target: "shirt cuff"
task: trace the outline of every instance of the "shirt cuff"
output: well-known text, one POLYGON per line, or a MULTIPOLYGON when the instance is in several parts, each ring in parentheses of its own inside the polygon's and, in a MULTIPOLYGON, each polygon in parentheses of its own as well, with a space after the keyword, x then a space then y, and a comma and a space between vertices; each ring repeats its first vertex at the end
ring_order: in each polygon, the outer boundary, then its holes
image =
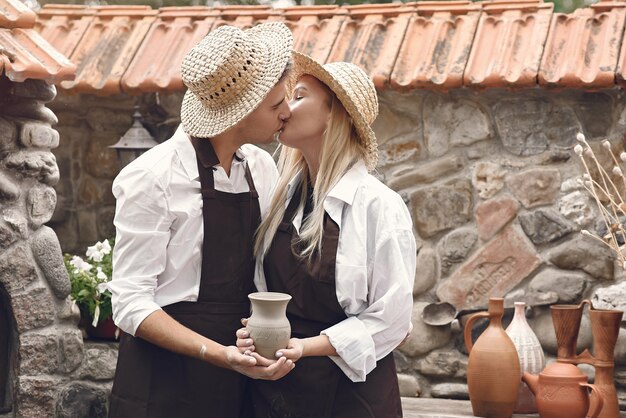
POLYGON ((363 323, 355 317, 350 317, 321 332, 321 334, 327 336, 339 356, 329 356, 352 382, 362 382, 366 380, 366 375, 376 367, 376 355, 374 341, 363 323))
POLYGON ((140 325, 149 315, 158 310, 163 309, 152 300, 139 300, 125 306, 123 309, 115 309, 115 303, 113 306, 113 319, 115 323, 119 328, 135 337, 136 332, 140 325))

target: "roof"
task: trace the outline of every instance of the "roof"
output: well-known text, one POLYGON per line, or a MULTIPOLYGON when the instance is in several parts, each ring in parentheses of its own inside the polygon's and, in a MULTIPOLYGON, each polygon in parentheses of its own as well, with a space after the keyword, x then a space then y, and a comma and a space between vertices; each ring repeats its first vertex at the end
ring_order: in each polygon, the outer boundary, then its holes
POLYGON ((283 9, 273 9, 267 6, 187 7, 167 7, 154 10, 147 6, 75 6, 47 5, 39 12, 35 29, 78 67, 76 80, 62 82, 60 87, 71 91, 107 95, 122 93, 168 92, 183 90, 179 69, 184 55, 212 29, 225 24, 246 28, 265 21, 284 21, 293 32, 296 50, 309 54, 321 62, 350 61, 364 68, 379 89, 407 90, 424 89, 446 90, 465 87, 477 89, 494 88, 527 88, 544 87, 598 89, 626 84, 626 44, 623 40, 626 2, 603 1, 570 14, 553 13, 553 4, 535 0, 507 0, 476 2, 454 0, 348 6, 301 6, 283 9))
POLYGON ((21 82, 28 78, 44 80, 51 84, 57 83, 63 80, 71 80, 74 76, 76 68, 67 58, 54 49, 38 32, 33 29, 37 18, 36 14, 26 7, 18 0, 0 0, 0 74, 5 73, 11 81, 21 82))

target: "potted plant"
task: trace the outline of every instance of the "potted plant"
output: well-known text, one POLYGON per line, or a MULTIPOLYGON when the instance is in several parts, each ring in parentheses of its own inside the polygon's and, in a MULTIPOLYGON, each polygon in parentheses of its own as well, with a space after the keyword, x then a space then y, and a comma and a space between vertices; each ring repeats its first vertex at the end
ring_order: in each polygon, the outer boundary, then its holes
POLYGON ((87 248, 86 259, 76 255, 64 254, 64 262, 70 278, 71 286, 70 298, 79 309, 81 314, 81 323, 88 335, 93 338, 110 339, 116 339, 119 332, 112 319, 111 293, 106 287, 112 276, 112 249, 114 245, 114 239, 106 239, 87 248))

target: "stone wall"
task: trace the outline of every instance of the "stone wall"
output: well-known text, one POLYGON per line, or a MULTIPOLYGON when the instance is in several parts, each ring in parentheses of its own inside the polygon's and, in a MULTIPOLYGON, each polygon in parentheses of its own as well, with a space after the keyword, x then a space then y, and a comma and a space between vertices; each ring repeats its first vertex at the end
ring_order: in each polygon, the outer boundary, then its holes
MULTIPOLYGON (((572 150, 577 132, 582 131, 598 149, 600 139, 608 138, 617 152, 623 151, 626 128, 626 101, 617 89, 598 92, 539 90, 519 91, 480 91, 461 90, 442 93, 419 91, 408 93, 384 92, 380 95, 381 113, 375 125, 382 153, 376 175, 403 196, 413 216, 419 251, 414 290, 413 336, 396 354, 403 396, 467 398, 466 375, 467 357, 460 332, 451 326, 433 327, 422 322, 421 311, 430 303, 446 300, 461 309, 485 306, 489 294, 507 295, 507 301, 526 300, 531 307, 528 318, 550 359, 557 352, 548 303, 568 303, 591 297, 599 307, 626 308, 626 280, 610 251, 594 240, 579 234, 581 229, 596 230, 599 218, 595 204, 577 182, 583 172, 572 150)), ((116 142, 131 124, 132 104, 139 103, 147 127, 159 142, 167 138, 177 126, 181 94, 155 96, 102 98, 64 95, 50 105, 60 119, 58 127, 63 144, 56 152, 62 179, 58 186, 59 206, 52 223, 65 250, 77 252, 114 233, 111 220, 115 204, 109 188, 118 168, 114 153, 106 147, 116 142)), ((620 401, 626 407, 626 332, 622 331, 616 352, 620 401)), ((579 340, 581 348, 591 345, 589 322, 585 316, 579 340)))
POLYGON ((40 81, 28 80, 22 83, 12 83, 5 76, 0 77, 0 312, 8 317, 8 333, 2 335, 0 343, 8 345, 7 356, 3 364, 8 364, 8 381, 0 408, 2 417, 34 417, 105 416, 107 384, 98 384, 100 380, 111 379, 116 359, 116 350, 105 347, 109 352, 108 356, 103 356, 99 347, 97 353, 83 343, 83 336, 77 325, 79 317, 69 301, 70 283, 63 262, 59 242, 53 230, 45 225, 52 217, 57 197, 54 188, 59 182, 59 172, 55 158, 51 150, 59 146, 59 133, 51 127, 57 122, 56 116, 44 105, 55 97, 56 89, 40 81), (78 397, 84 400, 78 406, 71 403, 78 397), (105 411, 98 414, 80 413, 84 411, 105 411))

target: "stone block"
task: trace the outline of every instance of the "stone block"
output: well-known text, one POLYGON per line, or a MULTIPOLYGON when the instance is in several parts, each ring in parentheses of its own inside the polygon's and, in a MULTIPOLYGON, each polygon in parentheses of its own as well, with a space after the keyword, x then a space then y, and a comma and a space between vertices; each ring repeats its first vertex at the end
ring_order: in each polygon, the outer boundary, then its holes
POLYGON ((506 171, 500 165, 489 162, 478 162, 474 167, 472 175, 472 183, 478 194, 483 199, 488 199, 494 196, 503 188, 506 171))
POLYGON ((54 374, 58 368, 58 348, 56 335, 48 333, 29 333, 20 335, 20 373, 26 376, 32 376, 48 374, 54 374))
POLYGON ((64 264, 61 248, 55 232, 50 228, 46 226, 42 226, 33 236, 30 241, 31 249, 37 262, 45 276, 53 292, 58 299, 64 299, 70 294, 71 286, 69 276, 64 264))
POLYGON ((19 376, 17 386, 15 408, 15 416, 26 418, 51 418, 55 417, 55 403, 59 390, 61 379, 57 377, 47 376, 19 376))
POLYGON ((416 271, 413 290, 413 295, 416 296, 428 290, 434 286, 438 279, 439 274, 438 269, 439 264, 437 258, 436 252, 430 248, 422 248, 417 255, 416 266, 416 271))
POLYGON ((422 147, 416 132, 411 131, 386 143, 379 151, 379 167, 394 165, 413 160, 419 157, 422 147))
POLYGON ((467 365, 468 357, 462 354, 458 351, 454 349, 442 349, 430 352, 427 356, 416 362, 415 369, 425 376, 456 378, 465 378, 467 374, 467 365))
POLYGON ((473 102, 463 99, 456 99, 452 100, 434 95, 428 101, 428 106, 424 106, 423 113, 424 135, 426 146, 430 155, 436 157, 441 156, 447 152, 449 148, 457 146, 466 146, 489 138, 491 134, 489 119, 483 110, 473 102))
POLYGON ((522 233, 516 228, 509 226, 488 243, 441 284, 437 291, 439 299, 453 304, 458 309, 486 306, 490 297, 502 297, 510 290, 527 277, 540 265, 541 261, 534 247, 522 233))
POLYGON ((516 217, 519 206, 518 202, 510 196, 503 197, 492 199, 481 204, 475 209, 475 216, 478 232, 478 236, 485 241, 491 238, 516 217))
POLYGON ((13 83, 13 95, 16 97, 26 99, 31 99, 37 101, 46 103, 52 101, 56 95, 56 86, 47 84, 44 80, 27 79, 22 82, 17 83, 13 83))
POLYGON ((107 407, 108 393, 101 388, 82 382, 76 382, 68 385, 61 390, 57 401, 56 410, 56 418, 74 418, 78 417, 103 418, 107 418, 107 407))
POLYGON ((614 280, 614 263, 615 257, 614 253, 603 244, 592 237, 586 237, 581 234, 551 250, 548 254, 548 260, 558 267, 563 269, 570 270, 579 269, 584 271, 596 279, 605 281, 614 280))
POLYGON ((45 151, 23 150, 9 155, 5 160, 6 167, 20 173, 21 175, 34 178, 48 185, 53 186, 57 184, 59 180, 59 173, 54 155, 50 152, 45 151))
POLYGON ((14 243, 20 238, 20 233, 3 220, 0 220, 0 249, 3 250, 9 247, 14 243))
POLYGON ((58 120, 54 113, 44 105, 35 101, 26 101, 28 102, 16 103, 12 103, 9 105, 4 107, 0 106, 0 113, 4 113, 5 115, 28 119, 32 119, 46 123, 50 125, 57 125, 58 120))
POLYGON ((418 190, 413 193, 410 198, 413 208, 413 220, 419 233, 423 237, 428 238, 448 229, 455 228, 463 225, 470 220, 472 208, 472 191, 471 184, 466 179, 459 179, 440 186, 425 187, 418 190))
POLYGON ((389 187, 397 191, 433 182, 442 178, 445 176, 459 172, 464 167, 464 162, 461 157, 453 156, 448 156, 437 160, 423 163, 401 173, 396 174, 391 177, 387 183, 389 187))
POLYGON ((59 147, 59 133, 50 127, 40 123, 27 122, 23 124, 21 129, 20 140, 23 146, 29 148, 46 148, 51 149, 59 147))
POLYGON ((410 364, 409 360, 406 355, 405 355, 398 350, 397 349, 393 351, 394 360, 396 365, 396 369, 398 373, 408 370, 410 366, 410 364))
POLYGON ((531 208, 551 204, 555 202, 561 186, 560 174, 558 169, 542 168, 532 168, 507 177, 507 183, 508 187, 525 208, 531 208))
POLYGON ((0 281, 10 295, 22 292, 30 285, 39 279, 31 252, 25 243, 21 243, 0 254, 0 281))
POLYGON ((419 383, 416 377, 412 375, 404 374, 398 374, 398 382, 400 394, 401 397, 419 397, 421 390, 419 383))
POLYGON ((440 383, 434 384, 431 388, 431 396, 434 398, 457 399, 465 400, 469 399, 469 395, 468 391, 467 384, 463 383, 440 383))
POLYGON ((11 202, 16 200, 20 197, 21 193, 20 186, 18 182, 13 178, 0 170, 0 199, 4 202, 11 202))
POLYGON ((549 208, 543 208, 523 214, 519 216, 520 223, 524 231, 534 244, 546 244, 558 240, 576 229, 569 221, 554 210, 549 208))
POLYGON ((439 253, 441 260, 441 270, 443 274, 447 274, 449 272, 453 265, 460 263, 465 260, 474 247, 477 240, 477 234, 473 229, 467 228, 463 228, 452 231, 448 234, 440 241, 439 248, 439 253))
POLYGON ((587 227, 600 216, 597 212, 596 204, 592 197, 585 191, 576 190, 566 195, 559 199, 558 204, 559 212, 567 219, 579 227, 577 228, 583 229, 587 227))
POLYGON ((109 345, 102 343, 87 343, 84 348, 84 356, 82 364, 74 374, 79 378, 99 381, 106 380, 112 380, 114 376, 117 363, 117 358, 118 354, 117 345, 109 345))
POLYGON ((12 230, 16 232, 19 238, 26 239, 29 234, 28 226, 28 222, 21 211, 17 207, 9 209, 5 209, 2 213, 2 219, 12 230))
POLYGON ((61 334, 59 338, 59 343, 60 361, 59 368, 62 373, 70 373, 77 369, 82 364, 84 356, 84 346, 82 332, 76 328, 74 329, 68 329, 61 334))
POLYGON ((579 272, 568 272, 556 269, 550 268, 539 273, 533 278, 528 287, 531 293, 546 293, 554 291, 558 294, 560 303, 577 303, 582 299, 582 295, 587 285, 588 277, 585 273, 579 272))
POLYGON ((17 132, 17 128, 14 122, 1 117, 0 118, 0 152, 3 152, 13 150, 16 148, 17 132))
POLYGON ((107 207, 103 207, 98 210, 98 215, 96 221, 97 225, 97 229, 99 236, 104 237, 114 237, 116 233, 115 227, 113 223, 114 218, 115 214, 115 206, 111 206, 107 207))
POLYGON ((593 306, 598 309, 617 310, 626 311, 626 281, 622 281, 617 284, 596 289, 592 297, 593 306))
POLYGON ((57 201, 55 190, 51 187, 39 184, 31 188, 28 193, 27 200, 27 207, 31 223, 36 229, 51 219, 55 209, 57 201))
POLYGON ((116 142, 108 143, 103 139, 98 137, 95 137, 90 141, 85 159, 85 171, 96 178, 108 179, 112 180, 119 173, 120 167, 115 150, 108 147, 116 142))
POLYGON ((12 304, 13 310, 17 325, 18 332, 23 332, 32 329, 44 327, 53 323, 55 319, 56 312, 53 299, 51 294, 47 288, 37 288, 23 293, 17 294, 13 296, 12 304))
POLYGON ((424 308, 429 303, 421 302, 415 302, 413 307, 412 320, 414 328, 408 340, 397 349, 410 357, 414 357, 425 354, 448 343, 452 336, 450 327, 437 327, 428 325, 423 322, 421 318, 421 314, 424 308))

